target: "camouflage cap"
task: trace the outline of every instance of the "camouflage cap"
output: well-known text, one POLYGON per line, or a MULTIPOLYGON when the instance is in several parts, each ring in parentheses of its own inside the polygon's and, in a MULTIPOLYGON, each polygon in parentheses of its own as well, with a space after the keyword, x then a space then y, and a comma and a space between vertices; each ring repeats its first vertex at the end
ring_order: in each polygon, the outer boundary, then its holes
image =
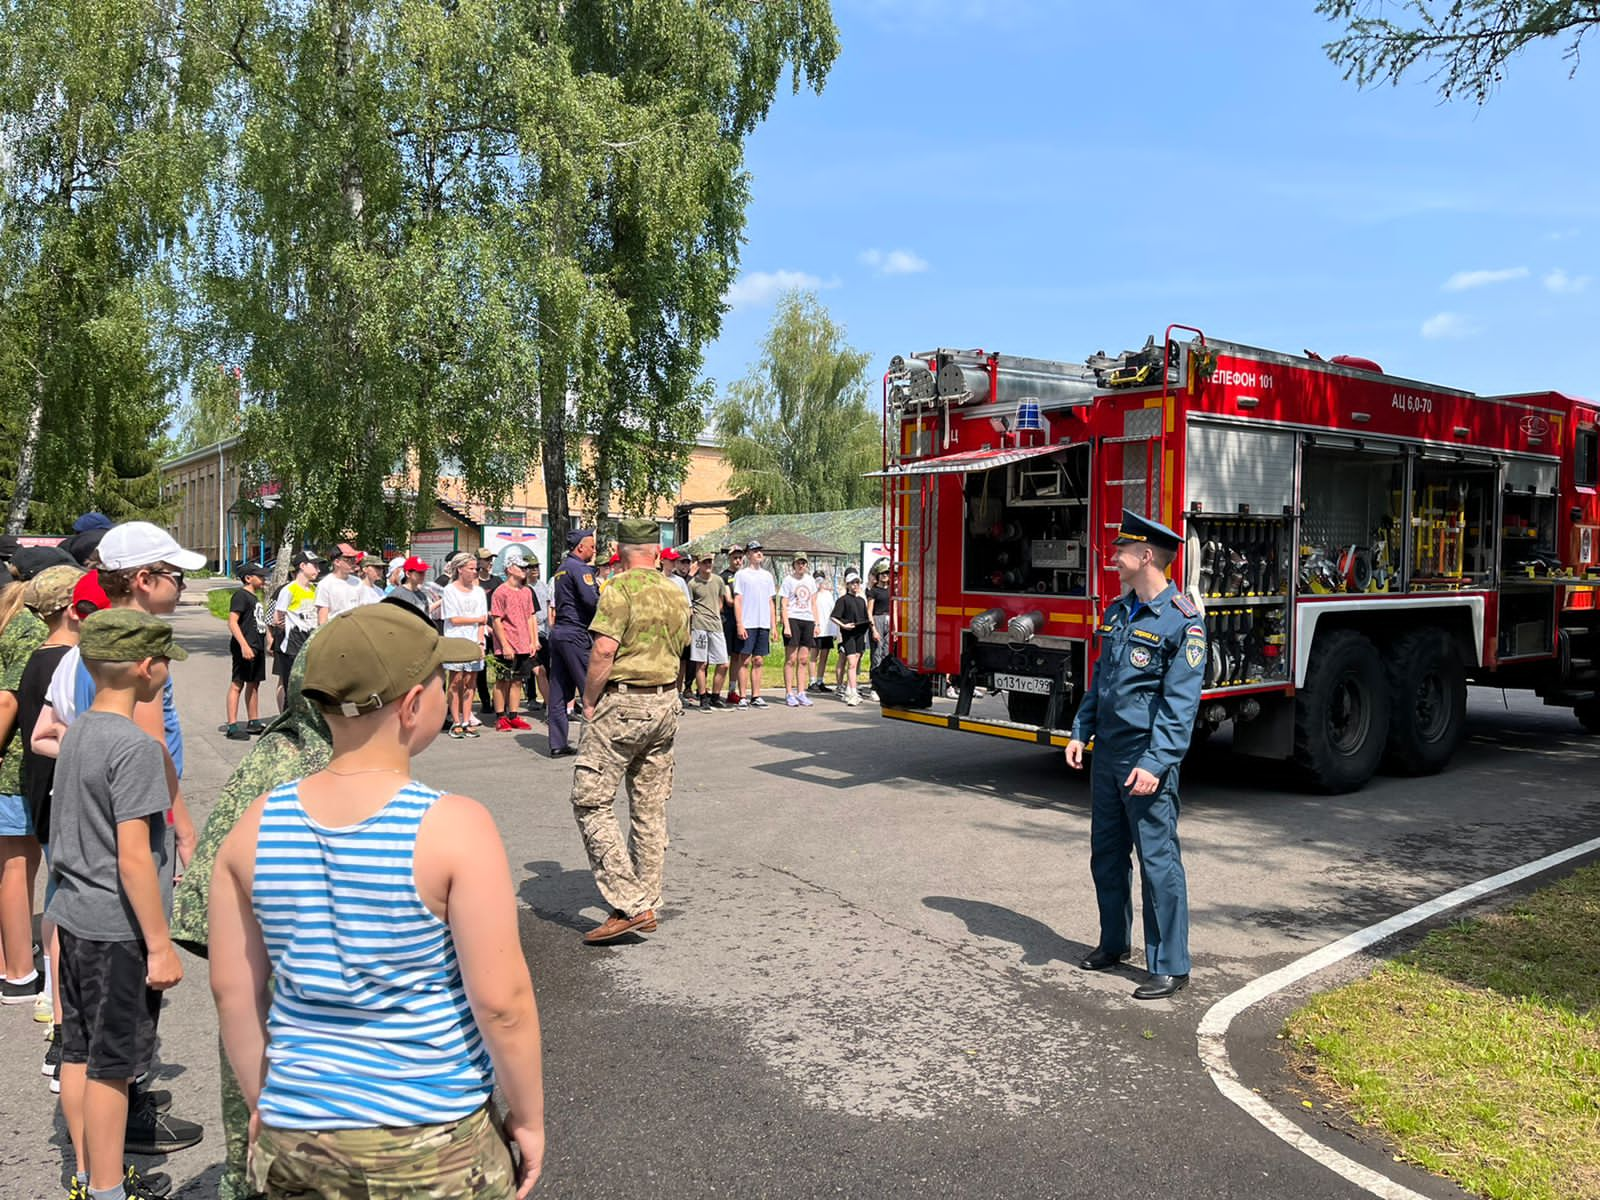
POLYGON ((347 611, 321 629, 303 652, 308 656, 303 688, 313 699, 348 716, 356 716, 395 701, 446 663, 472 662, 484 655, 475 640, 442 637, 428 624, 390 604, 374 604, 347 611))
POLYGON ((82 623, 79 644, 81 657, 86 660, 108 662, 137 662, 147 658, 161 657, 181 661, 188 657, 187 651, 175 642, 171 628, 159 618, 134 608, 112 608, 90 614, 82 623))
POLYGON ((641 518, 629 518, 618 522, 618 541, 623 544, 634 545, 659 545, 661 538, 660 526, 655 520, 641 518))
POLYGON ((45 569, 24 584, 24 604, 39 616, 49 616, 66 608, 71 603, 74 590, 85 572, 80 568, 67 565, 55 565, 45 569))

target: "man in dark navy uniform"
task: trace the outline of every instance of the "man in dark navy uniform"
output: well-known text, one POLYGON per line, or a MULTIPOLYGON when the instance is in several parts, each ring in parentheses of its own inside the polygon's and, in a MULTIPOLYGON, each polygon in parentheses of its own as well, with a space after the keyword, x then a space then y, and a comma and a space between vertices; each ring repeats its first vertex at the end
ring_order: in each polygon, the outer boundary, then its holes
POLYGON ((1207 649, 1205 628, 1198 607, 1166 578, 1182 539, 1168 527, 1125 509, 1111 558, 1124 593, 1108 607, 1098 628, 1100 648, 1092 680, 1079 708, 1065 753, 1068 766, 1081 769, 1085 743, 1093 741, 1091 867, 1099 908, 1099 943, 1079 964, 1085 970, 1103 970, 1126 960, 1131 954, 1131 852, 1137 851, 1141 869, 1144 937, 1149 978, 1132 993, 1141 1000, 1169 997, 1187 985, 1190 968, 1186 882, 1177 835, 1179 765, 1189 747, 1201 693, 1207 649))
POLYGON ((597 607, 599 590, 591 564, 595 554, 595 531, 582 528, 568 532, 568 555, 551 579, 551 612, 548 637, 548 673, 550 685, 547 720, 551 758, 576 754, 568 739, 568 702, 581 693, 587 675, 592 638, 589 628, 597 607))

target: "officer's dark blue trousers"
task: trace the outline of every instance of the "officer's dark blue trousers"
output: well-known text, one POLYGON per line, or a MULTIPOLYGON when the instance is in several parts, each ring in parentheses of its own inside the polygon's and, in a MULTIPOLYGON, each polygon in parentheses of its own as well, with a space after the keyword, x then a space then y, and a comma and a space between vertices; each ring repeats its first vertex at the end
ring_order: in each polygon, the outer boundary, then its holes
POLYGON ((1100 923, 1099 947, 1114 953, 1131 947, 1131 905, 1132 853, 1137 851, 1141 871, 1143 926, 1148 971, 1155 974, 1186 975, 1190 970, 1186 881, 1176 829, 1179 807, 1177 767, 1168 770, 1152 796, 1134 796, 1121 786, 1133 768, 1134 762, 1119 763, 1097 755, 1092 764, 1091 874, 1096 888, 1100 923))
POLYGON ((569 700, 581 695, 586 678, 592 638, 587 632, 575 629, 569 635, 562 632, 563 627, 558 625, 551 633, 548 642, 548 672, 550 692, 546 715, 550 749, 554 751, 567 748, 569 723, 566 705, 569 700))

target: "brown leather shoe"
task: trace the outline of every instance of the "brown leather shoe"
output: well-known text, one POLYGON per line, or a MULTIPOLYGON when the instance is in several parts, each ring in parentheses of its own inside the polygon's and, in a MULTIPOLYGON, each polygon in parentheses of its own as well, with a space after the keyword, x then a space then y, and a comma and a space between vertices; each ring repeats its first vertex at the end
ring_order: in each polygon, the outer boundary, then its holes
POLYGON ((599 926, 583 935, 583 941, 590 945, 606 944, 630 934, 656 932, 657 922, 653 910, 648 909, 632 916, 615 909, 609 918, 599 926))

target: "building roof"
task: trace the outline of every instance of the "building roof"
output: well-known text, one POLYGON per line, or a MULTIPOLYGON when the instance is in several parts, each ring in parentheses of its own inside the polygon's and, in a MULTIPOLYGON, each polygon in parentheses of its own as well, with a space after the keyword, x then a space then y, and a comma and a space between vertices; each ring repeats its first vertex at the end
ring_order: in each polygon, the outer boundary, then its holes
POLYGON ((882 509, 874 507, 815 513, 787 514, 756 514, 744 517, 689 542, 687 547, 696 552, 715 551, 729 545, 758 540, 769 554, 803 553, 855 556, 862 542, 877 542, 882 537, 882 509))

